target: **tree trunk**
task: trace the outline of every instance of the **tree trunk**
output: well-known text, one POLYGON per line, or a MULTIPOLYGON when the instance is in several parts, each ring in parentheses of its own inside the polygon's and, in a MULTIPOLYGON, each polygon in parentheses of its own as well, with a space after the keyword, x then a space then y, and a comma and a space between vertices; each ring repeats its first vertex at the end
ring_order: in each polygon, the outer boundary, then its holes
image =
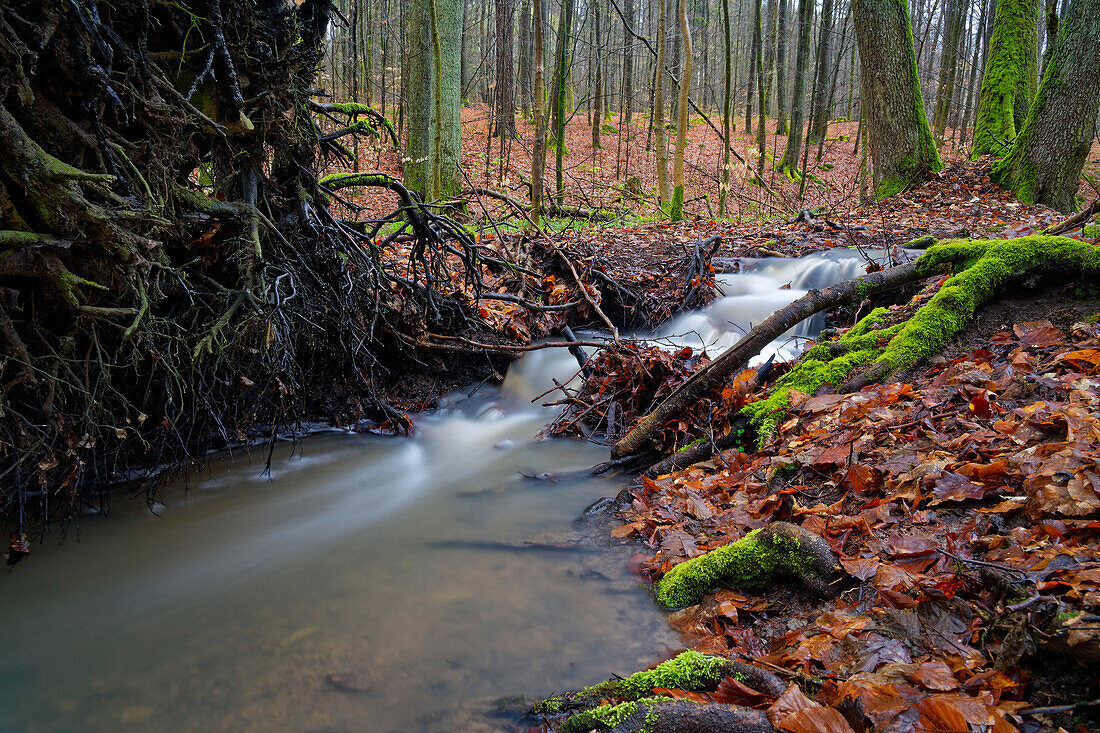
POLYGON ((656 19, 657 31, 657 55, 654 81, 653 106, 653 128, 655 139, 659 204, 663 210, 667 210, 670 199, 668 175, 668 154, 664 116, 664 73, 666 37, 666 0, 658 0, 658 14, 656 19))
POLYGON ((789 0, 779 0, 776 41, 776 83, 777 117, 776 135, 784 135, 789 131, 787 116, 788 88, 786 76, 787 54, 787 20, 789 13, 789 0))
POLYGON ((859 50, 862 81, 861 96, 865 103, 861 105, 861 123, 867 125, 867 143, 874 165, 874 192, 877 199, 893 195, 939 171, 943 166, 928 124, 921 95, 908 11, 902 0, 853 0, 852 9, 859 50))
POLYGON ((1011 190, 1023 201, 1044 204, 1065 213, 1073 212, 1077 209, 1076 195, 1080 174, 1091 145, 1100 99, 1100 6, 1100 0, 1073 0, 1055 43, 1054 51, 1028 116, 1015 142, 1001 161, 994 165, 991 175, 994 181, 1011 190))
POLYGON ((834 11, 833 0, 823 0, 819 42, 818 46, 816 79, 812 93, 813 103, 813 110, 806 140, 807 145, 823 141, 827 134, 829 111, 827 107, 830 86, 829 79, 829 61, 832 54, 832 40, 834 32, 834 11))
POLYGON ((553 100, 556 189, 555 196, 559 206, 563 204, 565 195, 563 159, 566 151, 565 135, 566 125, 568 90, 571 61, 570 52, 574 5, 574 0, 563 0, 562 12, 559 24, 556 54, 556 69, 552 94, 553 100))
POLYGON ((495 0, 496 42, 496 104, 495 135, 509 139, 515 137, 515 109, 513 75, 513 18, 514 0, 495 0))
POLYGON ((411 0, 408 7, 407 38, 410 83, 406 85, 408 104, 408 130, 404 180, 407 187, 428 199, 433 198, 437 170, 439 196, 452 196, 462 190, 460 170, 460 61, 461 7, 460 0, 411 0), (437 32, 433 33, 432 14, 434 8, 437 32))
POLYGON ((688 114, 690 87, 693 60, 691 35, 687 17, 687 0, 681 0, 679 19, 681 35, 682 58, 683 62, 681 80, 679 87, 677 123, 677 137, 673 167, 674 186, 670 211, 670 219, 674 222, 683 220, 684 186, 684 161, 689 120, 688 114))
POLYGON ((538 223, 543 204, 544 188, 546 130, 545 65, 542 13, 543 0, 533 0, 533 10, 534 18, 533 37, 535 70, 533 95, 535 138, 533 143, 531 199, 532 203, 532 221, 538 223))
POLYGON ((933 118, 933 126, 936 138, 942 141, 944 136, 955 93, 956 79, 958 67, 959 47, 963 26, 964 11, 968 4, 963 0, 949 0, 947 11, 946 28, 941 59, 941 65, 935 112, 933 118))
POLYGON ((723 29, 724 49, 722 117, 723 121, 723 135, 724 141, 723 148, 721 178, 719 190, 719 206, 718 213, 719 217, 725 215, 730 184, 731 162, 730 158, 731 128, 730 122, 732 102, 732 43, 729 4, 729 0, 721 0, 721 6, 723 29))
POLYGON ((600 135, 603 122, 603 78, 602 55, 601 18, 601 9, 599 0, 594 0, 591 8, 594 24, 593 34, 594 40, 592 51, 595 60, 594 79, 594 89, 590 105, 592 110, 592 150, 602 149, 602 144, 600 135))
POLYGON ((620 171, 619 166, 623 164, 617 161, 617 177, 628 174, 630 149, 634 91, 633 80, 633 62, 634 58, 633 49, 634 39, 630 30, 635 22, 634 13, 634 0, 624 0, 623 5, 624 26, 623 37, 622 96, 620 108, 620 137, 623 141, 625 152, 626 170, 620 171))
POLYGON ((1014 141, 1026 118, 1037 89, 1038 25, 1038 0, 997 0, 992 33, 981 88, 971 158, 989 154, 999 155, 1006 151, 1014 141))
POLYGON ((791 99, 791 110, 790 127, 786 148, 783 156, 777 167, 780 172, 795 180, 801 178, 798 171, 803 135, 805 88, 810 48, 811 30, 815 3, 811 0, 800 0, 799 11, 799 32, 795 71, 794 88, 791 99))

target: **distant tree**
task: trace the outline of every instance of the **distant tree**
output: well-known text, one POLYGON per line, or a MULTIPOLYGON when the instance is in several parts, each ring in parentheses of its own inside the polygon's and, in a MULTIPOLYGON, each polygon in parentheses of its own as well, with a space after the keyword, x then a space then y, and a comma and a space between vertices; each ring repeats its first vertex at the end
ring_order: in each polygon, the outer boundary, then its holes
POLYGON ((992 171, 993 180, 1013 191, 1021 200, 1046 205, 1063 212, 1071 212, 1077 209, 1076 195, 1081 171, 1091 146, 1100 99, 1100 0, 1073 0, 1061 25, 1052 54, 1030 111, 1014 143, 1002 160, 995 164, 992 171))
POLYGON ((787 31, 787 20, 789 13, 789 0, 778 0, 778 7, 776 25, 776 88, 777 117, 776 134, 781 136, 789 131, 787 116, 787 86, 786 67, 788 59, 786 43, 787 31))
POLYGON ((969 4, 966 0, 947 0, 945 11, 945 30, 943 47, 941 53, 941 63, 935 110, 933 117, 933 128, 937 139, 943 140, 955 92, 958 69, 959 48, 964 22, 964 12, 969 4))
POLYGON ((407 8, 406 41, 408 50, 409 82, 406 86, 408 113, 408 128, 404 177, 405 185, 430 200, 459 193, 462 188, 460 170, 460 54, 461 0, 410 0, 407 8))
POLYGON ((829 63, 832 53, 834 30, 834 0, 823 0, 817 56, 816 80, 811 93, 813 102, 811 119, 806 138, 807 145, 822 141, 827 133, 829 116, 827 106, 829 99, 829 63))
POLYGON ((913 39, 907 5, 903 0, 852 0, 852 10, 860 57, 861 78, 862 120, 867 127, 866 140, 874 166, 874 193, 878 199, 897 193, 940 170, 943 166, 925 114, 917 71, 913 39))
POLYGON ((730 186, 730 163, 732 88, 732 39, 729 4, 729 0, 721 0, 721 8, 723 28, 724 49, 722 115, 724 145, 723 146, 721 180, 719 186, 719 201, 718 212, 719 216, 725 216, 728 194, 730 186))
POLYGON ((980 94, 971 157, 975 158, 988 154, 1002 154, 1010 147, 1026 119, 1038 85, 1037 63, 1038 59, 1038 0, 997 0, 992 33, 980 94))
POLYGON ((515 138, 515 108, 513 74, 513 22, 514 0, 495 0, 496 48, 496 83, 495 96, 496 110, 494 130, 495 134, 503 138, 515 138))
POLYGON ((556 67, 552 95, 553 106, 552 110, 554 134, 556 186, 555 196, 560 206, 564 201, 564 156, 566 152, 565 134, 567 118, 567 100, 569 96, 569 82, 571 66, 571 42, 574 8, 574 0, 563 0, 559 22, 557 44, 555 54, 556 67))
POLYGON ((535 137, 532 149, 532 180, 531 187, 532 221, 538 223, 543 202, 547 127, 545 88, 544 26, 542 22, 543 12, 543 0, 533 0, 533 55, 535 67, 533 97, 535 137))
POLYGON ((665 210, 668 205, 670 194, 668 176, 667 144, 664 117, 664 75, 666 36, 666 0, 658 0, 657 27, 657 48, 656 71, 654 78, 653 110, 652 108, 656 153, 658 192, 659 205, 665 210))
POLYGON ((799 26, 797 52, 794 74, 794 89, 791 96, 791 105, 790 126, 786 149, 776 168, 782 173, 793 179, 798 179, 800 175, 798 170, 803 139, 803 126, 805 115, 805 89, 810 50, 811 30, 815 3, 811 0, 800 0, 799 9, 799 26))
POLYGON ((682 0, 679 4, 679 18, 682 48, 682 67, 681 82, 679 86, 677 120, 677 136, 673 166, 673 190, 670 208, 670 219, 675 222, 683 219, 684 187, 684 161, 689 120, 688 113, 693 61, 692 42, 687 16, 687 0, 682 0))

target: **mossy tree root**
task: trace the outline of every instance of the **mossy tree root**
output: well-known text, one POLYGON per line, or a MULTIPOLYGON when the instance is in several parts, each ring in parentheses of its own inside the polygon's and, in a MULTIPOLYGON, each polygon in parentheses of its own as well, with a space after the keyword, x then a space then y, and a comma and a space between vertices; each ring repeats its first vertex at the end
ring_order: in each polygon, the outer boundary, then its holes
POLYGON ((785 522, 775 522, 761 529, 751 532, 740 540, 674 566, 657 584, 655 594, 658 602, 669 608, 678 608, 697 603, 707 592, 720 585, 730 585, 747 589, 765 588, 781 577, 796 578, 812 591, 824 595, 831 595, 831 583, 840 577, 841 569, 836 556, 826 542, 817 535, 796 525, 785 522))
POLYGON ((569 710, 596 710, 597 703, 611 698, 632 702, 652 699, 653 688, 680 689, 692 691, 716 689, 721 681, 727 677, 733 677, 750 687, 770 696, 777 697, 785 691, 786 685, 774 674, 745 663, 694 651, 687 651, 648 670, 637 672, 623 679, 616 679, 590 686, 578 691, 548 698, 532 707, 532 714, 553 715, 569 710))
POLYGON ((697 703, 684 700, 677 701, 665 699, 623 703, 616 706, 604 706, 599 717, 593 715, 594 711, 579 714, 569 719, 558 729, 560 733, 587 733, 592 730, 608 730, 612 733, 772 733, 773 729, 764 711, 717 703, 697 703), (608 725, 606 721, 613 721, 615 725, 608 725))

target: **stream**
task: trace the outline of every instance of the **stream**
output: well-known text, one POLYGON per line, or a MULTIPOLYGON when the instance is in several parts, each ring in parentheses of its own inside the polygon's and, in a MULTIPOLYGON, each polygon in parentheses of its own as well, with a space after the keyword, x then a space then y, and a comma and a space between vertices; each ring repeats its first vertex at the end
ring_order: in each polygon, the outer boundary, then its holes
MULTIPOLYGON (((530 399, 576 371, 576 362, 562 350, 544 350, 518 360, 500 386, 485 385, 446 397, 436 411, 416 417, 418 432, 412 439, 331 431, 277 446, 266 474, 266 446, 220 458, 163 486, 151 511, 143 496, 114 495, 109 516, 88 515, 33 547, 33 555, 0 579, 0 731, 405 731, 500 730, 490 718, 456 724, 464 702, 520 694, 534 696, 582 686, 646 666, 681 643, 625 565, 637 546, 613 543, 575 520, 592 500, 617 493, 628 480, 587 477, 553 480, 539 475, 576 472, 607 459, 607 448, 575 441, 532 439, 555 414, 530 399)), ((677 317, 656 336, 672 346, 690 345, 717 354, 753 325, 813 287, 825 287, 863 272, 864 261, 855 251, 837 250, 796 260, 767 259, 749 262, 742 273, 719 275, 724 296, 703 311, 677 317)), ((803 323, 766 350, 789 359, 821 326, 803 323)))

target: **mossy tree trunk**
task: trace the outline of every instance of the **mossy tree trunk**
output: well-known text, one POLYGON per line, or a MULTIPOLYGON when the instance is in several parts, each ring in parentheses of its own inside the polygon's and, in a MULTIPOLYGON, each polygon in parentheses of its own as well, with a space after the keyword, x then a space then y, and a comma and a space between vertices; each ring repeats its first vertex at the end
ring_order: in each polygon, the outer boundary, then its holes
POLYGON ((404 181, 408 188, 429 199, 434 198, 435 178, 438 173, 438 194, 445 197, 457 194, 462 189, 460 169, 460 94, 461 0, 410 0, 406 16, 409 80, 406 86, 408 119, 404 181), (432 11, 437 15, 433 33, 432 11))
POLYGON ((724 142, 723 146, 721 179, 719 189, 719 197, 718 214, 720 218, 725 215, 730 184, 731 163, 730 159, 731 131, 732 81, 732 41, 729 4, 729 0, 721 0, 724 57, 723 72, 723 96, 722 100, 723 134, 724 142))
POLYGON ((897 193, 939 171, 943 166, 926 117, 917 70, 912 31, 907 6, 902 0, 852 0, 852 10, 859 50, 861 74, 862 121, 866 128, 866 141, 874 166, 874 192, 877 199, 897 193))
POLYGON ((545 85, 544 40, 542 17, 542 8, 543 0, 533 0, 533 54, 535 69, 533 96, 535 137, 532 147, 532 182, 531 186, 532 220, 538 223, 543 204, 544 190, 545 154, 547 117, 546 112, 545 85))
POLYGON ((993 28, 981 87, 971 157, 976 158, 988 154, 999 155, 1008 150, 1022 127, 1036 93, 1038 82, 1038 0, 997 0, 993 28))
POLYGON ((1049 206, 1066 214, 1077 209, 1076 195, 1080 173, 1090 149, 1100 101, 1100 9, 1100 0, 1074 0, 1063 23, 1033 105, 1013 145, 991 171, 993 180, 1016 194, 1020 200, 1049 206))
POLYGON ((687 0, 681 0, 680 5, 679 20, 682 39, 682 73, 678 96, 677 127, 677 135, 673 165, 673 181, 674 185, 670 210, 670 219, 674 222, 683 220, 684 188, 684 160, 689 122, 688 111, 693 59, 691 38, 687 15, 687 0))
POLYGON ((574 6, 574 0, 563 0, 556 49, 556 68, 552 92, 556 186, 555 197, 559 205, 563 205, 565 196, 564 183, 564 156, 566 152, 565 134, 567 117, 567 106, 571 59, 570 52, 574 6))
POLYGON ((495 0, 496 50, 496 110, 494 132, 497 136, 507 139, 515 138, 515 106, 513 76, 514 0, 495 0))

